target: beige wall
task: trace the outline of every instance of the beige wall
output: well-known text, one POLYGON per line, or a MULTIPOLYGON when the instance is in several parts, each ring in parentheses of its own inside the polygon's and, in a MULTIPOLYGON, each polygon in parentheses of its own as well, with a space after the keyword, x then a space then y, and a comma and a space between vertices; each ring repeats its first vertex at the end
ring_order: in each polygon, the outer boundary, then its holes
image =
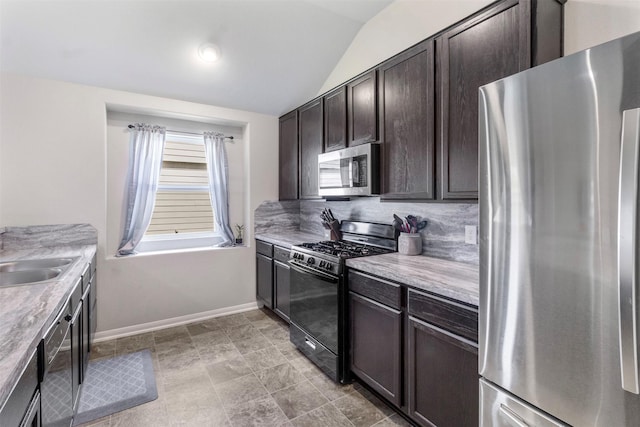
POLYGON ((449 26, 493 2, 495 0, 396 0, 366 23, 358 33, 351 44, 317 94, 321 94, 398 53, 449 26))
MULTIPOLYGON (((424 39, 436 33, 491 3, 491 0, 396 0, 364 25, 319 91, 318 95, 323 93, 424 39)), ((565 54, 570 54, 624 35, 640 30, 640 0, 569 0, 565 5, 565 54)))
POLYGON ((116 160, 123 146, 113 150, 109 143, 123 143, 122 138, 108 137, 107 106, 149 114, 200 121, 222 121, 245 128, 237 147, 243 144, 246 169, 244 173, 244 214, 236 212, 234 221, 247 223, 247 242, 252 242, 253 210, 264 200, 278 198, 277 173, 278 122, 276 117, 198 104, 14 75, 4 74, 0 77, 2 127, 0 131, 0 148, 4 156, 0 160, 0 217, 5 225, 22 225, 68 223, 90 223, 97 228, 99 239, 99 306, 98 329, 104 331, 166 321, 171 319, 255 304, 255 256, 253 247, 202 250, 182 253, 144 255, 126 258, 113 258, 113 242, 119 239, 121 200, 116 194, 122 189, 122 176, 126 174, 126 163, 116 160))
POLYGON ((569 0, 565 6, 565 56, 631 33, 640 31, 640 0, 569 0))

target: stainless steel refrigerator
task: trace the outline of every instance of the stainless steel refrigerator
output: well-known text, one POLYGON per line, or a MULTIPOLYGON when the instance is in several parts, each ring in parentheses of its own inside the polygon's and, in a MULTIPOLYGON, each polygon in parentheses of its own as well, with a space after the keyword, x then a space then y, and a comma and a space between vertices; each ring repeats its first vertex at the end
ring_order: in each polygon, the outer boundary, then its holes
POLYGON ((479 327, 480 425, 487 426, 640 426, 639 365, 639 241, 638 212, 640 121, 640 32, 534 68, 482 87, 479 98, 480 192, 480 323, 479 327))

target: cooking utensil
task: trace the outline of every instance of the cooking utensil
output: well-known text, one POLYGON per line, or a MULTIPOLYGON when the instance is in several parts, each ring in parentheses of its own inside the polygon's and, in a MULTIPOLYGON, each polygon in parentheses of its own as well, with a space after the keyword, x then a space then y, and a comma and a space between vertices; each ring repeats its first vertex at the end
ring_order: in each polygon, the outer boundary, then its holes
POLYGON ((425 220, 418 222, 416 227, 418 232, 425 228, 427 224, 427 221, 425 220))
POLYGON ((409 231, 407 231, 412 233, 416 231, 415 230, 417 225, 417 219, 416 217, 412 215, 408 215, 406 218, 407 223, 409 231))

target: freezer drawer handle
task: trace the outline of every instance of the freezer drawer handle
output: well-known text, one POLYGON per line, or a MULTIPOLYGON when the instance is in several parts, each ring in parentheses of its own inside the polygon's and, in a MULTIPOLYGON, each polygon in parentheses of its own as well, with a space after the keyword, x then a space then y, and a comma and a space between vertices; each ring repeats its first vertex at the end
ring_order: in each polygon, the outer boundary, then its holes
POLYGON ((310 347, 312 348, 310 349, 316 350, 316 345, 307 337, 305 337, 305 344, 310 347))
POLYGON ((508 407, 501 403, 500 408, 500 414, 506 418, 513 425, 517 427, 530 427, 521 417, 508 407))
POLYGON ((639 158, 640 132, 640 108, 623 111, 620 163, 618 221, 618 294, 619 333, 622 389, 636 394, 640 393, 638 374, 637 299, 636 269, 637 247, 638 163, 639 158))

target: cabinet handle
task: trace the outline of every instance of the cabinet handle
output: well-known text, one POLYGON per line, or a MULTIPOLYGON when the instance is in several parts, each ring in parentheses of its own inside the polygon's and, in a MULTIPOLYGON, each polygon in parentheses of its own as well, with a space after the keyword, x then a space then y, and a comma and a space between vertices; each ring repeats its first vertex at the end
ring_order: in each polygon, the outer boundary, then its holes
POLYGON ((305 339, 305 343, 314 350, 316 350, 316 346, 307 336, 305 339))
POLYGON ((510 423, 518 427, 529 427, 529 425, 517 414, 511 409, 503 404, 501 404, 499 410, 500 408, 500 414, 504 416, 510 423))

